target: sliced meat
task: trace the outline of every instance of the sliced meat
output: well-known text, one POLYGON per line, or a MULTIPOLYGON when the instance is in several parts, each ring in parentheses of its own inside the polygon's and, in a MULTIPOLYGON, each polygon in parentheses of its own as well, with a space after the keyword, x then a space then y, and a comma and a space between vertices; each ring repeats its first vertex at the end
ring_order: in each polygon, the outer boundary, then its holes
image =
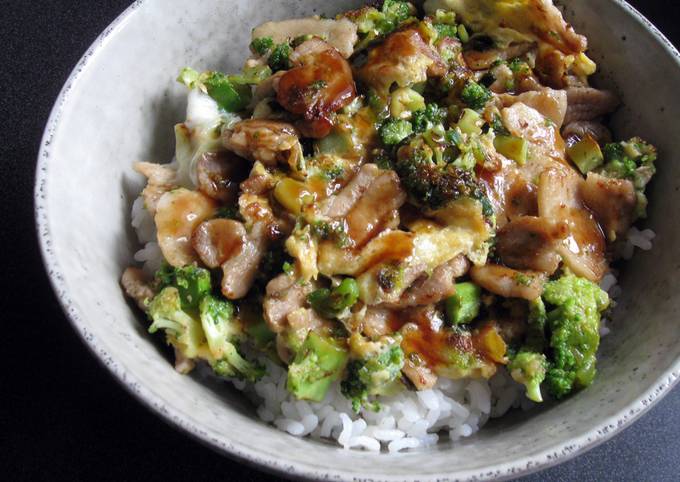
POLYGON ((216 208, 216 203, 212 199, 197 191, 191 191, 184 188, 180 188, 163 194, 158 202, 154 220, 156 225, 158 242, 165 259, 169 264, 175 267, 181 267, 196 262, 198 258, 191 244, 191 240, 194 230, 205 220, 213 216, 216 208))
POLYGON ((322 40, 315 38, 301 44, 290 57, 294 67, 281 76, 278 83, 277 99, 280 105, 289 112, 304 117, 297 124, 304 137, 321 138, 328 135, 333 126, 332 114, 348 104, 357 96, 350 65, 336 49, 322 40))
POLYGON ((234 203, 237 199, 239 188, 239 184, 247 178, 251 163, 229 151, 222 151, 220 152, 206 152, 197 160, 196 167, 198 190, 207 196, 223 203, 234 203))
POLYGON ((441 265, 434 270, 431 275, 422 276, 413 283, 402 295, 398 302, 384 305, 391 308, 401 308, 434 304, 439 302, 455 293, 455 280, 467 273, 470 263, 464 255, 459 255, 447 262, 441 265))
POLYGON ((403 373, 414 386, 418 390, 426 390, 432 388, 436 385, 438 378, 426 364, 420 364, 408 358, 407 358, 402 369, 403 373))
POLYGON ((503 61, 523 55, 535 47, 535 44, 528 42, 524 42, 511 45, 503 49, 489 49, 481 51, 477 50, 468 50, 463 52, 463 56, 468 67, 476 71, 489 69, 495 63, 499 61, 503 61))
POLYGON ((570 87, 566 89, 568 105, 564 123, 567 124, 579 121, 589 121, 610 113, 614 111, 619 105, 619 99, 613 92, 588 87, 570 87))
POLYGON ((150 281, 141 269, 133 267, 128 267, 124 272, 121 279, 121 284, 127 296, 134 300, 142 311, 146 311, 147 307, 147 302, 151 300, 155 295, 155 291, 152 287, 150 281))
POLYGON ((568 233, 566 237, 557 248, 565 263, 576 275, 584 277, 598 283, 608 268, 605 256, 606 243, 605 238, 599 225, 590 211, 584 207, 581 197, 582 186, 585 182, 581 176, 570 168, 563 166, 548 169, 540 175, 538 197, 539 215, 549 220, 556 225, 565 224, 568 228, 568 233))
POLYGON ((361 321, 361 331, 367 336, 374 339, 386 335, 392 334, 393 332, 390 325, 390 319, 392 315, 391 311, 387 309, 376 307, 368 307, 361 321))
POLYGON ((406 200, 406 194, 400 187, 399 178, 393 170, 387 170, 382 172, 374 180, 364 194, 356 203, 346 217, 349 238, 353 241, 354 247, 360 248, 385 229, 390 222, 398 218, 398 210, 406 200))
POLYGON ((210 268, 216 268, 220 266, 229 259, 239 254, 246 242, 246 230, 242 223, 234 220, 226 219, 214 219, 201 223, 192 235, 192 246, 204 264, 210 268))
POLYGON ((383 43, 369 51, 367 62, 357 72, 358 77, 366 84, 384 95, 388 94, 391 86, 396 83, 399 87, 406 87, 426 81, 428 76, 437 77, 443 76, 447 72, 447 67, 438 54, 423 39, 420 33, 415 28, 391 33, 383 43))
POLYGON ((272 279, 267 285, 265 297, 263 304, 264 317, 269 327, 273 332, 278 333, 282 332, 287 326, 289 315, 297 310, 305 306, 307 296, 313 289, 311 283, 299 284, 294 276, 290 276, 286 274, 282 274, 272 279))
POLYGON ((590 171, 585 182, 582 186, 581 192, 584 202, 594 213, 610 242, 614 241, 619 237, 626 234, 632 223, 635 209, 637 202, 634 184, 630 180, 608 178, 590 171))
POLYGON ((137 162, 133 165, 133 169, 147 178, 147 184, 142 193, 145 208, 150 212, 152 216, 155 215, 158 202, 162 195, 176 187, 177 183, 177 174, 175 170, 165 165, 146 162, 137 162))
POLYGON ((574 121, 564 126, 562 130, 562 136, 568 145, 572 145, 589 135, 591 137, 600 144, 610 143, 612 139, 611 131, 601 123, 596 121, 574 121))
POLYGON ((502 122, 512 135, 526 139, 529 143, 529 160, 521 169, 523 175, 530 180, 536 179, 541 172, 556 163, 566 164, 565 155, 565 145, 555 125, 546 121, 545 117, 535 109, 520 102, 501 110, 502 122))
POLYGON ((259 119, 250 119, 238 123, 230 130, 225 130, 223 134, 223 142, 225 147, 242 157, 255 161, 259 161, 270 167, 274 167, 278 164, 288 164, 291 168, 296 169, 299 161, 304 159, 302 148, 299 141, 299 134, 296 128, 289 123, 278 121, 259 119))
POLYGON ((522 216, 535 216, 538 214, 537 195, 537 186, 533 183, 528 181, 519 175, 513 176, 509 176, 509 181, 505 195, 505 214, 510 221, 522 216))
POLYGON ((239 253, 222 264, 223 277, 221 285, 222 294, 228 299, 239 299, 244 297, 250 289, 253 283, 259 267, 267 248, 268 242, 268 238, 267 233, 269 228, 267 224, 258 221, 252 228, 251 232, 247 234, 245 242, 242 249, 239 253))
POLYGON ((568 232, 567 226, 563 224, 555 225, 546 219, 530 216, 522 216, 511 221, 498 231, 496 238, 496 251, 504 264, 513 269, 540 271, 550 275, 556 271, 559 265, 561 258, 556 249, 560 241, 565 238, 568 232))
MULTIPOLYGON (((319 244, 318 268, 321 273, 327 276, 342 274, 352 276, 356 276, 380 265, 401 262, 413 254, 414 246, 414 234, 402 231, 388 231, 381 234, 372 240, 358 252, 354 250, 341 248, 331 241, 325 241, 319 244)), ((410 281, 412 282, 421 273, 419 273, 410 281)))
POLYGON ((490 264, 482 266, 473 266, 470 271, 470 276, 475 283, 487 290, 495 294, 508 298, 522 298, 528 300, 534 300, 541 296, 546 278, 545 274, 537 272, 527 271, 520 271, 498 265, 490 264))
POLYGON ((508 107, 517 103, 521 103, 536 110, 545 117, 549 119, 556 124, 558 128, 561 128, 567 111, 567 93, 563 90, 556 90, 548 88, 536 91, 525 92, 519 95, 509 95, 507 94, 499 95, 504 107, 508 107))
POLYGON ((351 209, 367 190, 373 181, 380 175, 381 171, 375 164, 364 164, 354 178, 336 195, 328 198, 321 206, 321 213, 326 216, 333 218, 343 217, 347 215, 351 209))
POLYGON ((271 37, 275 43, 281 43, 301 36, 310 35, 322 38, 340 52, 344 58, 348 58, 352 55, 354 47, 358 39, 356 25, 348 19, 342 18, 338 19, 305 18, 301 19, 292 19, 274 22, 267 22, 253 29, 251 38, 271 37))

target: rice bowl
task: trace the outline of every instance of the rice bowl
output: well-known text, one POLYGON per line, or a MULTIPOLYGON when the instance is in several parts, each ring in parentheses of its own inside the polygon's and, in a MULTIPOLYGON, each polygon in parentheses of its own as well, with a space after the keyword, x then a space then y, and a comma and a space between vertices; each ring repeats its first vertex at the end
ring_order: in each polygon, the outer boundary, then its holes
MULTIPOLYGON (((659 239, 663 240, 663 238, 661 235, 659 239)), ((640 242, 644 244, 643 240, 642 242, 641 240, 640 242)), ((153 257, 151 256, 148 258, 150 259, 153 257)), ((480 441, 480 443, 485 443, 482 441, 480 441)), ((581 398, 580 396, 579 398, 581 398)), ((81 250, 81 252, 82 252, 82 251, 81 250)), ((664 344, 664 346, 665 346, 665 345, 664 344)), ((463 450, 464 450, 464 449, 463 448, 463 450)), ((452 453, 453 453, 453 452, 452 451, 452 453)))

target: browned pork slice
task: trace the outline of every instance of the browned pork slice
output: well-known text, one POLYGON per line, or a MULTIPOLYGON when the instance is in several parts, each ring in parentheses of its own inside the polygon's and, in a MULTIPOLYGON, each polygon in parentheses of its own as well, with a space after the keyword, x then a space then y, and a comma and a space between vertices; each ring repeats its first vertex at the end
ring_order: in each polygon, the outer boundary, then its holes
POLYGON ((238 123, 230 130, 225 130, 223 134, 223 143, 225 147, 240 156, 255 161, 259 161, 270 167, 274 167, 279 163, 289 165, 294 170, 303 158, 302 148, 299 141, 299 133, 295 127, 286 122, 260 119, 249 119, 238 123))
POLYGON ((246 230, 242 223, 234 220, 226 219, 213 219, 201 223, 192 235, 192 246, 204 264, 210 268, 216 268, 220 266, 229 259, 238 254, 243 248, 246 242, 246 230))
POLYGON ((568 105, 564 123, 568 124, 579 121, 589 121, 610 113, 614 111, 619 105, 619 99, 614 93, 604 90, 600 90, 590 87, 570 87, 566 89, 568 105))
POLYGON ((547 168, 556 163, 565 164, 565 145, 555 124, 546 121, 546 117, 533 108, 519 102, 509 107, 502 109, 501 113, 503 124, 512 135, 526 139, 529 143, 529 150, 528 161, 521 169, 522 173, 526 179, 531 180, 535 179, 547 168))
POLYGON ((636 195, 633 183, 629 180, 608 178, 590 171, 585 182, 582 186, 581 194, 585 203, 594 213, 603 228, 608 239, 613 242, 619 237, 625 235, 632 224, 636 203, 636 195))
POLYGON ((568 145, 572 145, 579 141, 587 136, 591 137, 600 144, 610 143, 612 139, 611 131, 601 123, 596 121, 574 121, 564 126, 562 130, 562 135, 568 145))
POLYGON ((503 61, 523 55, 535 47, 535 44, 530 42, 520 42, 522 43, 513 44, 503 49, 467 50, 463 54, 466 63, 469 68, 476 71, 489 69, 495 63, 499 61, 503 61))
POLYGON ((334 124, 333 119, 334 113, 351 102, 357 96, 350 65, 334 47, 317 37, 304 42, 296 48, 290 58, 293 67, 280 77, 277 86, 277 99, 280 105, 290 112, 303 117, 296 124, 304 137, 322 138, 329 134, 334 124))
POLYGON ((263 305, 264 317, 269 327, 273 332, 278 333, 282 332, 286 327, 288 322, 288 315, 305 306, 307 296, 313 289, 312 283, 298 284, 296 276, 282 274, 270 280, 266 287, 266 293, 263 305))
POLYGON ((521 271, 498 265, 490 264, 482 266, 473 266, 470 271, 470 276, 475 283, 487 290, 495 294, 508 298, 522 298, 528 300, 534 300, 541 296, 546 278, 545 274, 539 272, 529 271, 521 271))
POLYGON ((200 192, 179 188, 162 195, 157 204, 155 219, 158 241, 165 260, 174 267, 181 267, 198 261, 198 257, 192 246, 191 241, 194 230, 205 220, 212 217, 217 207, 215 201, 200 192))
POLYGON ((223 151, 221 152, 208 152, 203 154, 198 160, 196 164, 196 169, 198 190, 204 194, 216 200, 226 203, 233 203, 237 198, 240 183, 247 178, 250 166, 249 162, 229 151, 223 151))
POLYGON ((438 378, 428 366, 424 364, 420 364, 409 358, 407 358, 402 369, 403 373, 418 391, 425 390, 432 388, 436 385, 438 378))
POLYGON ((393 331, 390 325, 390 320, 392 316, 392 311, 388 309, 379 307, 367 307, 365 311, 359 320, 360 326, 357 331, 362 333, 371 338, 376 339, 382 336, 392 334, 393 331))
POLYGON ((268 243, 268 225, 259 221, 252 228, 245 238, 245 242, 239 253, 222 264, 223 277, 221 285, 222 294, 228 299, 239 299, 244 297, 250 289, 255 279, 259 266, 266 251, 268 243))
POLYGON ((267 22, 253 29, 251 38, 271 37, 275 43, 280 43, 303 36, 309 35, 322 38, 336 49, 347 59, 352 55, 354 46, 358 39, 356 25, 348 19, 342 18, 336 19, 306 18, 267 22))
POLYGON ((147 184, 142 192, 142 196, 144 200, 144 205, 151 215, 155 215, 158 202, 162 195, 176 187, 176 171, 168 166, 154 163, 144 162, 136 162, 133 166, 134 170, 143 175, 147 178, 147 184))
POLYGON ((360 248, 390 225, 398 225, 398 210, 406 200, 406 194, 401 188, 397 174, 391 170, 385 170, 380 173, 370 185, 364 195, 359 198, 346 217, 349 238, 353 241, 354 247, 360 248))
POLYGON ((521 103, 536 110, 545 117, 551 120, 560 129, 562 125, 567 111, 567 93, 563 90, 556 90, 548 88, 543 88, 542 90, 526 92, 518 95, 501 94, 499 97, 506 108, 517 103, 521 103))
POLYGON ((437 77, 443 76, 447 70, 446 64, 442 60, 438 53, 430 47, 416 29, 408 29, 392 33, 382 44, 369 50, 367 62, 357 72, 358 78, 366 84, 386 96, 391 86, 396 83, 399 87, 406 87, 426 81, 428 76, 437 77))
POLYGON ((439 302, 455 293, 455 279, 464 275, 469 270, 470 264, 465 256, 460 255, 447 262, 435 268, 431 275, 423 274, 402 294, 400 299, 394 303, 388 303, 383 306, 393 308, 401 308, 434 304, 439 302))
POLYGON ((345 217, 355 204, 364 194, 376 178, 380 175, 381 171, 376 164, 365 164, 348 184, 336 195, 330 197, 322 203, 320 210, 322 214, 331 218, 345 217))
POLYGON ((582 187, 585 182, 581 176, 572 169, 565 166, 559 166, 545 171, 540 175, 538 197, 539 215, 544 218, 556 224, 565 223, 568 227, 568 234, 556 249, 562 257, 564 262, 576 275, 584 277, 598 283, 608 268, 605 256, 606 243, 605 238, 599 225, 590 211, 584 207, 581 196, 582 187))
POLYGON ((568 226, 561 224, 555 224, 546 219, 530 216, 522 216, 511 221, 498 231, 496 239, 496 250, 503 263, 513 269, 540 271, 550 275, 556 271, 561 260, 560 256, 556 251, 558 244, 568 235, 568 226))
POLYGON ((133 267, 128 267, 124 272, 121 279, 121 284, 127 296, 134 300, 142 311, 146 311, 147 307, 147 302, 151 300, 155 295, 155 291, 152 287, 150 281, 146 275, 141 269, 133 267))

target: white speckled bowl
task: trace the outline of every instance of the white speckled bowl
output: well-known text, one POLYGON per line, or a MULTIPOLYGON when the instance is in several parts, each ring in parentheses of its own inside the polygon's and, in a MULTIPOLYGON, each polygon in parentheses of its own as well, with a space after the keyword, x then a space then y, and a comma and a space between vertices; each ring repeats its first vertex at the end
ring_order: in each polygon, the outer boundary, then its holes
POLYGON ((660 147, 659 174, 652 188, 650 226, 659 234, 652 252, 639 255, 623 272, 624 301, 617 307, 617 322, 601 348, 598 380, 592 387, 558 405, 510 417, 487 427, 478 435, 453 449, 444 443, 424 453, 381 455, 342 450, 327 444, 291 437, 259 422, 243 399, 225 386, 208 384, 195 378, 176 374, 124 299, 117 281, 135 249, 135 239, 128 227, 130 202, 142 186, 130 169, 133 160, 168 160, 172 155, 173 138, 172 125, 183 118, 183 89, 173 81, 180 66, 234 70, 239 68, 247 49, 250 28, 266 20, 321 13, 333 14, 359 1, 287 0, 276 2, 265 0, 150 0, 134 2, 97 40, 73 71, 58 99, 48 123, 38 161, 36 216, 44 257, 53 286, 73 324, 95 354, 133 394, 167 420, 220 451, 269 470, 312 479, 354 480, 449 480, 511 477, 558 463, 605 440, 640 415, 673 386, 680 373, 680 333, 676 322, 680 299, 675 294, 680 278, 677 243, 680 226, 667 217, 668 206, 680 204, 680 173, 674 159, 680 140, 679 55, 660 33, 622 0, 570 0, 567 14, 579 30, 589 35, 594 58, 602 65, 604 74, 623 96, 627 106, 615 118, 619 136, 641 134, 660 147))

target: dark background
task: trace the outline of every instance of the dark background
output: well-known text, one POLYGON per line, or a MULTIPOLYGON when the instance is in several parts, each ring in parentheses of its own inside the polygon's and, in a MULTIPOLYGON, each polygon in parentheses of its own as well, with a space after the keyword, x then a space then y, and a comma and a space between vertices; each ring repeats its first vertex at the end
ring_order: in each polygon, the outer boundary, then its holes
MULTIPOLYGON (((2 329, 0 341, 0 479, 13 480, 63 479, 68 480, 276 480, 217 454, 170 427, 132 398, 108 373, 87 350, 62 313, 44 273, 35 235, 32 200, 35 164, 41 134, 54 101, 73 66, 100 32, 129 5, 130 0, 14 1, 0 0, 0 178, 5 196, 1 202, 4 226, 0 228, 2 288, 0 293, 2 329)), ((680 480, 680 387, 634 424, 610 441, 565 464, 533 476, 526 480, 680 480)), ((676 0, 630 0, 676 44, 680 46, 680 3, 676 0)))

